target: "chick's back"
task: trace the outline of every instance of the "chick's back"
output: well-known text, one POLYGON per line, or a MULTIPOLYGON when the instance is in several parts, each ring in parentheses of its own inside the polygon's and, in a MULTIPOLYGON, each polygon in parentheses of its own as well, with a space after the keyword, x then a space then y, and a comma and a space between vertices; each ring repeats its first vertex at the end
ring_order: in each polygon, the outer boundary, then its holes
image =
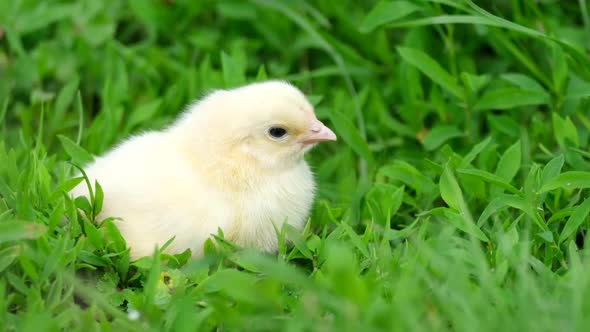
MULTIPOLYGON (((98 218, 114 217, 119 219, 115 222, 130 248, 132 257, 151 255, 156 245, 162 246, 169 238, 176 237, 169 248, 170 252, 182 252, 189 247, 194 255, 201 254, 203 241, 212 233, 216 233, 218 227, 225 230, 233 218, 232 200, 228 195, 206 181, 206 174, 195 171, 183 152, 176 146, 168 133, 162 132, 149 132, 129 139, 103 156, 96 158, 95 162, 84 168, 92 184, 97 179, 104 192, 103 209, 98 218)), ((87 185, 83 182, 72 191, 73 196, 88 196, 87 185)))

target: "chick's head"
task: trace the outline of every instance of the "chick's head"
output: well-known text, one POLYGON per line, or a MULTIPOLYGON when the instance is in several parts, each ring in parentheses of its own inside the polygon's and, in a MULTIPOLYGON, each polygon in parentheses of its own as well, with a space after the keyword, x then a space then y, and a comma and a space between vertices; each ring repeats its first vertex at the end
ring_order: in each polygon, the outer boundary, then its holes
POLYGON ((205 126, 201 131, 208 131, 208 137, 217 137, 218 145, 225 148, 224 153, 252 161, 264 168, 278 169, 291 166, 302 160, 304 154, 319 142, 336 139, 335 133, 318 120, 311 105, 300 90, 285 82, 277 81, 268 81, 248 85, 230 90, 220 90, 207 97, 202 104, 202 119, 198 122, 205 126))

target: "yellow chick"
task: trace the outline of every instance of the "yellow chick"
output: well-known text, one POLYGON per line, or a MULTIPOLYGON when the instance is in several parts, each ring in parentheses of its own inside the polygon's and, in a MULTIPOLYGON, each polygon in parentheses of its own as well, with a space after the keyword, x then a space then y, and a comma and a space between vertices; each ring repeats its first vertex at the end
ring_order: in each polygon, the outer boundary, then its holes
MULTIPOLYGON (((277 251, 277 238, 275 230, 287 223, 298 229, 303 229, 314 197, 315 185, 313 175, 303 157, 316 143, 336 139, 336 134, 316 118, 312 107, 301 91, 288 83, 280 81, 265 81, 227 90, 217 90, 192 104, 172 125, 162 130, 147 132, 131 137, 84 168, 91 182, 98 180, 104 191, 103 208, 100 217, 118 217, 117 226, 130 248, 132 258, 151 255, 156 246, 161 247, 171 238, 176 237, 166 252, 178 253, 190 248, 194 258, 202 255, 204 241, 220 228, 227 239, 243 247, 253 247, 269 252, 277 251)), ((88 195, 86 186, 82 183, 72 190, 73 196, 88 195)))

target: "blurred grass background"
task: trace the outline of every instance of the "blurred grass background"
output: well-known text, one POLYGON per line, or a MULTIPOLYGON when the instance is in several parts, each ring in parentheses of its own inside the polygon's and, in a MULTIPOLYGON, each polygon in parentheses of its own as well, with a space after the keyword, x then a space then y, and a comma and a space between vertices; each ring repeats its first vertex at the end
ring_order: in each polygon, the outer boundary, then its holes
POLYGON ((590 209, 590 153, 588 147, 590 123, 590 16, 588 1, 527 0, 289 1, 254 0, 191 1, 171 0, 105 1, 13 0, 0 2, 0 330, 9 331, 99 330, 104 331, 231 331, 235 330, 286 331, 460 331, 489 330, 584 331, 590 322, 590 267, 585 243, 590 209), (218 237, 219 248, 208 242, 206 258, 187 262, 187 255, 158 255, 130 263, 124 243, 111 222, 82 217, 75 207, 91 212, 100 207, 100 196, 87 206, 64 195, 74 185, 72 164, 80 165, 134 132, 162 127, 174 119, 186 104, 214 88, 231 87, 266 78, 287 79, 302 89, 314 104, 319 118, 328 122, 342 140, 317 148, 309 157, 321 190, 304 234, 283 229, 295 243, 282 246, 276 257, 238 249, 218 237))

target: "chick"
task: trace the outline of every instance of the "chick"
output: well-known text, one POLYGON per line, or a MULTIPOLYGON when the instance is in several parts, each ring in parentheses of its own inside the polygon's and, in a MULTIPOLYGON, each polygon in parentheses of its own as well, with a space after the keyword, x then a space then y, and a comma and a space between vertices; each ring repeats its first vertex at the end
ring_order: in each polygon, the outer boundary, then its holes
MULTIPOLYGON (((113 217, 121 218, 116 224, 130 248, 131 258, 137 258, 152 254, 156 246, 161 247, 171 238, 175 238, 166 251, 175 254, 191 248, 193 257, 201 257, 204 241, 220 228, 227 239, 243 247, 252 247, 269 252, 277 251, 277 238, 275 228, 280 229, 285 222, 298 229, 303 229, 314 197, 315 185, 313 175, 303 157, 316 143, 336 139, 335 133, 317 119, 311 106, 301 91, 288 83, 280 81, 267 81, 247 85, 229 90, 217 90, 192 104, 173 124, 163 130, 146 132, 129 138, 84 168, 92 184, 97 179, 104 191, 103 208, 98 218, 113 217)), ((83 182, 71 191, 74 196, 89 195, 83 182)))

